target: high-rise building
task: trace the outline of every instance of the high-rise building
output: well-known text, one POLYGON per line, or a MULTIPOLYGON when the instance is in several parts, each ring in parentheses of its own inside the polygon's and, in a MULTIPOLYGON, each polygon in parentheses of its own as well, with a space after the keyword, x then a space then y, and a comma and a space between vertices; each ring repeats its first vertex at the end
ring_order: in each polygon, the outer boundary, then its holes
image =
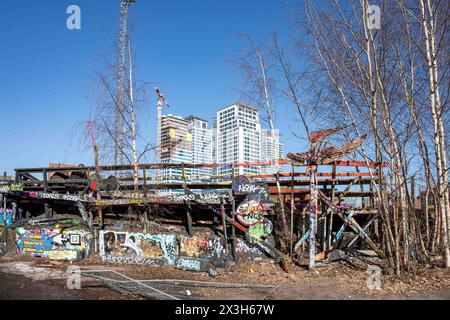
MULTIPOLYGON (((192 137, 191 148, 192 159, 192 163, 196 164, 209 163, 213 162, 212 153, 212 130, 208 128, 208 121, 192 115, 185 118, 188 124, 188 129, 192 137)), ((195 168, 190 171, 191 175, 196 176, 206 176, 211 175, 212 171, 211 168, 195 168)))
MULTIPOLYGON (((192 135, 189 131, 188 125, 188 121, 179 116, 165 115, 161 119, 161 132, 160 151, 161 149, 160 159, 162 163, 192 163, 192 135)), ((159 175, 171 178, 162 178, 166 181, 180 181, 182 174, 182 168, 169 168, 165 169, 159 170, 159 175)), ((190 174, 189 169, 186 169, 186 174, 190 174)))
MULTIPOLYGON (((223 165, 217 168, 186 168, 185 172, 188 177, 194 176, 196 181, 200 175, 204 180, 209 175, 232 176, 232 163, 271 161, 275 161, 283 157, 283 145, 280 141, 279 130, 261 129, 258 109, 242 103, 237 103, 218 110, 212 124, 212 129, 208 128, 208 121, 192 115, 185 118, 171 115, 161 116, 160 151, 160 159, 162 163, 188 163, 199 164, 216 162, 223 165)), ((278 171, 278 166, 274 164, 269 166, 237 166, 234 170, 234 175, 273 174, 278 171)), ((157 171, 157 176, 165 176, 161 180, 171 182, 181 182, 182 168, 168 168, 157 171)))
MULTIPOLYGON (((214 162, 217 162, 217 120, 215 116, 212 120, 212 130, 211 128, 212 134, 212 158, 214 162)), ((213 172, 213 173, 217 174, 217 171, 214 167, 213 172)))
MULTIPOLYGON (((260 137, 261 125, 259 119, 259 113, 257 108, 241 103, 237 103, 221 109, 216 113, 215 124, 215 160, 219 163, 254 162, 260 161, 261 156, 260 141, 260 137)), ((257 174, 261 173, 261 168, 257 166, 251 166, 245 167, 241 166, 234 169, 234 175, 257 174)), ((221 167, 216 170, 219 175, 231 175, 233 169, 225 167, 221 167)))
MULTIPOLYGON (((266 161, 277 161, 283 157, 284 148, 282 143, 280 143, 279 130, 275 129, 273 131, 269 129, 262 129, 260 134, 261 156, 261 161, 265 162, 266 161)), ((269 166, 262 166, 261 170, 263 174, 275 174, 279 169, 279 165, 274 164, 269 166)))

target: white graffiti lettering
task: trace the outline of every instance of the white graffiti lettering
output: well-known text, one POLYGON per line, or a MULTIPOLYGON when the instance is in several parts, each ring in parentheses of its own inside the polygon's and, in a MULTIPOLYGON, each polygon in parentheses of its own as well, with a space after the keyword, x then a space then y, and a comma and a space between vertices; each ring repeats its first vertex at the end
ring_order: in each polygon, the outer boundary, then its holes
POLYGON ((201 267, 200 261, 191 259, 178 259, 177 262, 177 268, 183 269, 194 270, 199 271, 201 267))

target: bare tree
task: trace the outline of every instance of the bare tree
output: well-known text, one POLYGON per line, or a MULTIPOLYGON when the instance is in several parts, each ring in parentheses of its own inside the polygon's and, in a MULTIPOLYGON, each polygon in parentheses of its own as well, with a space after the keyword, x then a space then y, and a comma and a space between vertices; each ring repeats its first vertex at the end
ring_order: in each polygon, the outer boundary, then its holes
MULTIPOLYGON (((368 133, 368 139, 359 152, 366 162, 388 163, 388 170, 379 170, 372 178, 382 225, 381 242, 389 260, 397 274, 412 267, 412 260, 429 261, 431 255, 442 253, 445 258, 445 264, 449 266, 449 200, 446 132, 448 128, 449 67, 449 8, 444 0, 410 0, 382 1, 380 5, 382 14, 381 29, 374 29, 369 20, 369 2, 365 0, 354 0, 346 2, 331 0, 319 4, 309 0, 304 0, 299 10, 293 10, 293 26, 295 31, 286 42, 294 45, 281 44, 275 32, 270 40, 260 45, 270 52, 272 70, 268 90, 264 90, 264 74, 258 73, 255 64, 243 63, 243 69, 259 83, 257 92, 267 106, 267 92, 295 108, 306 133, 312 128, 334 125, 349 128, 341 131, 341 138, 349 141, 352 130, 358 137, 368 133), (415 177, 424 177, 420 184, 424 188, 425 201, 422 212, 415 207, 415 177), (435 206, 428 206, 432 199, 435 206)), ((262 69, 267 62, 262 54, 256 56, 262 69)), ((270 102, 268 110, 274 106, 270 102)))
MULTIPOLYGON (((438 67, 436 36, 439 33, 438 26, 442 25, 436 21, 435 12, 437 10, 442 9, 439 5, 438 1, 426 0, 419 0, 423 29, 423 33, 425 38, 426 58, 428 69, 429 97, 429 106, 433 121, 435 154, 437 174, 437 184, 439 203, 438 205, 441 219, 443 249, 445 257, 445 261, 446 267, 450 267, 450 254, 448 234, 450 229, 449 185, 447 167, 447 159, 445 135, 443 120, 443 107, 441 103, 440 92, 439 65, 438 67)), ((448 19, 448 16, 444 18, 448 19)))

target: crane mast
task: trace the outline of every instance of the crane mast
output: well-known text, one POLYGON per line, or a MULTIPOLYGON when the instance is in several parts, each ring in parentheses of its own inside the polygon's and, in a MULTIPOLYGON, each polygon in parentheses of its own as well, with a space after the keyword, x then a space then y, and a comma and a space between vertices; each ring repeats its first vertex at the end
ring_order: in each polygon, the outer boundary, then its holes
POLYGON ((170 107, 164 96, 164 95, 159 88, 155 87, 154 89, 158 97, 157 104, 157 136, 156 140, 157 150, 157 162, 160 163, 161 161, 161 129, 162 113, 163 103, 165 103, 167 107, 170 107))
POLYGON ((119 23, 118 39, 117 52, 116 79, 115 106, 114 148, 114 160, 115 164, 123 164, 123 154, 126 130, 125 127, 125 120, 126 112, 125 114, 126 78, 126 58, 127 36, 127 28, 128 10, 129 6, 135 3, 135 0, 120 0, 119 23))

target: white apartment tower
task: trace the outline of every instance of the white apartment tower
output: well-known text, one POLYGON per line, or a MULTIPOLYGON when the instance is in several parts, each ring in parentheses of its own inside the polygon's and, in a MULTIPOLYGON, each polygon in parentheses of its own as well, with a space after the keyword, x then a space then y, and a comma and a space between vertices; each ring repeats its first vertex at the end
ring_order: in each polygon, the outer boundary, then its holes
MULTIPOLYGON (((260 134, 261 156, 261 161, 265 162, 266 161, 278 161, 283 157, 284 149, 283 145, 280 141, 279 136, 279 130, 275 129, 273 131, 269 129, 262 129, 260 134)), ((280 166, 275 164, 275 165, 261 167, 262 174, 275 174, 279 170, 280 166)))
MULTIPOLYGON (((261 125, 259 119, 259 113, 257 108, 241 103, 237 103, 219 110, 216 114, 213 124, 215 128, 215 148, 214 153, 216 162, 221 164, 226 163, 230 164, 240 162, 254 162, 261 161, 261 151, 260 142, 261 125)), ((234 175, 260 174, 262 169, 258 166, 240 167, 235 168, 234 175)), ((216 171, 220 175, 231 175, 231 168, 221 167, 216 171)))
MULTIPOLYGON (((192 163, 196 164, 209 163, 213 162, 212 153, 212 130, 208 128, 208 121, 192 115, 185 118, 188 124, 188 129, 192 137, 191 148, 192 159, 192 163)), ((206 176, 211 175, 213 169, 209 168, 195 168, 190 171, 191 175, 196 176, 206 176)))

